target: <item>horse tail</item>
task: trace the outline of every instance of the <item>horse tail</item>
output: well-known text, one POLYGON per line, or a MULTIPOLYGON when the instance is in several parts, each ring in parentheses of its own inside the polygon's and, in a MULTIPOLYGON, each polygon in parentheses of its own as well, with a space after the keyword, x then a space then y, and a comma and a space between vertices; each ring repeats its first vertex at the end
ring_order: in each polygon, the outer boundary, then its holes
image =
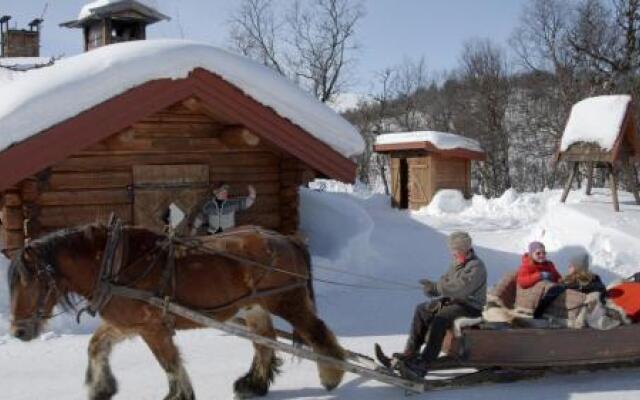
MULTIPOLYGON (((298 234, 289 236, 289 237, 294 246, 299 249, 302 254, 307 271, 307 280, 306 284, 308 296, 314 313, 317 313, 315 294, 315 290, 313 284, 313 270, 310 251, 304 238, 298 234)), ((292 336, 292 341, 294 345, 299 346, 305 343, 299 333, 294 329, 292 336)))

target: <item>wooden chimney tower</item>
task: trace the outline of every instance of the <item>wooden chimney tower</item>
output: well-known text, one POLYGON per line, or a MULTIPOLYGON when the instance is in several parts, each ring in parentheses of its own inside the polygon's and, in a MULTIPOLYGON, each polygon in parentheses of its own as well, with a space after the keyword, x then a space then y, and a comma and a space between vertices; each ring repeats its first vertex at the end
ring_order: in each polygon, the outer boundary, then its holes
POLYGON ((5 16, 0 17, 0 57, 6 58, 19 57, 39 57, 40 47, 40 27, 43 21, 42 19, 36 18, 28 24, 29 29, 16 29, 8 27, 12 16, 5 16))
POLYGON ((151 7, 147 3, 135 0, 121 0, 102 5, 100 1, 85 5, 79 15, 78 19, 60 24, 63 27, 84 29, 84 47, 85 51, 111 44, 129 41, 142 40, 146 39, 146 26, 164 20, 169 20, 170 18, 151 7), (91 6, 96 3, 96 7, 91 6))

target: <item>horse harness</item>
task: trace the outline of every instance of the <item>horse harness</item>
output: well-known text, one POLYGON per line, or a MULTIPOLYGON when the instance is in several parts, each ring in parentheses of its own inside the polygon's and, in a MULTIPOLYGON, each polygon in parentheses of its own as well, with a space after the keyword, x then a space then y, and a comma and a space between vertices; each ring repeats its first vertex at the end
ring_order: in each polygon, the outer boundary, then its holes
POLYGON ((164 303, 163 312, 163 323, 172 330, 176 321, 167 311, 168 306, 174 297, 176 284, 176 245, 181 245, 191 249, 195 249, 211 255, 218 255, 243 264, 265 270, 253 286, 250 293, 211 308, 192 309, 195 311, 210 315, 231 308, 241 301, 251 300, 285 292, 306 286, 309 276, 304 275, 280 269, 275 266, 275 257, 272 256, 270 265, 226 252, 214 250, 207 247, 197 238, 178 238, 171 232, 163 239, 157 242, 155 246, 128 265, 124 266, 128 254, 126 232, 123 228, 121 221, 112 215, 107 226, 107 238, 99 272, 95 282, 93 292, 89 298, 89 304, 78 312, 76 317, 78 321, 84 311, 95 317, 114 296, 122 297, 149 303, 153 299, 162 299, 164 303), (160 285, 155 292, 129 287, 148 275, 159 263, 164 255, 165 261, 161 276, 160 285), (256 290, 262 279, 272 272, 280 272, 300 278, 294 283, 280 287, 256 290), (153 259, 145 270, 131 282, 127 285, 119 281, 120 272, 126 268, 136 264, 148 257, 153 254, 153 259))
POLYGON ((44 281, 47 291, 38 290, 38 297, 36 301, 36 311, 33 316, 14 321, 15 324, 23 324, 27 323, 38 322, 44 319, 50 319, 59 314, 51 315, 46 315, 44 308, 48 298, 53 295, 57 298, 61 292, 58 287, 54 278, 55 270, 54 266, 50 263, 43 264, 38 262, 36 265, 36 280, 40 282, 44 281))

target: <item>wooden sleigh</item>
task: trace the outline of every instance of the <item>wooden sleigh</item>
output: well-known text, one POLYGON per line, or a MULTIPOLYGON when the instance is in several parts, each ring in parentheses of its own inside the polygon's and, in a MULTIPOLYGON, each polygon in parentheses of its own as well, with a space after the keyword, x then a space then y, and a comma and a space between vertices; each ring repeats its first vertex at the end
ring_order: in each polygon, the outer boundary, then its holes
POLYGON ((452 340, 449 352, 460 366, 471 367, 531 368, 546 367, 557 367, 640 362, 640 324, 620 326, 610 330, 600 330, 588 328, 580 329, 506 329, 502 330, 480 329, 465 329, 460 337, 452 340))

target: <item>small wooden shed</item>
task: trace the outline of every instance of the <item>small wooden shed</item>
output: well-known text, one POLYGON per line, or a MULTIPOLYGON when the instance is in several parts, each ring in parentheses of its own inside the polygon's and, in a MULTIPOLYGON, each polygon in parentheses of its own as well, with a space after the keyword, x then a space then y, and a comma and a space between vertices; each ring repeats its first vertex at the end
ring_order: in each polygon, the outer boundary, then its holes
POLYGON ((640 196, 637 185, 637 173, 634 162, 640 159, 640 138, 636 127, 634 103, 630 95, 608 95, 587 98, 577 103, 573 106, 562 137, 559 149, 556 155, 556 161, 564 161, 571 164, 571 171, 560 200, 565 203, 581 162, 587 166, 587 185, 586 192, 589 196, 592 190, 594 169, 599 168, 605 169, 609 179, 615 211, 619 211, 618 192, 618 180, 620 173, 624 175, 628 187, 635 197, 636 204, 640 204, 640 196))
POLYGON ((429 204, 437 191, 441 189, 458 189, 468 198, 471 194, 471 160, 484 161, 485 155, 477 141, 456 134, 430 131, 413 132, 393 133, 378 136, 373 150, 390 156, 392 200, 392 206, 404 209, 409 208, 415 210, 429 204))
MULTIPOLYGON (((161 227, 161 213, 173 201, 186 211, 213 186, 224 182, 231 186, 231 195, 246 195, 247 185, 252 184, 257 190, 256 202, 250 209, 237 215, 237 224, 255 224, 285 233, 296 232, 299 219, 298 188, 317 176, 352 182, 355 177, 356 165, 349 152, 363 146, 362 139, 354 128, 338 115, 278 75, 250 61, 208 46, 189 43, 148 41, 151 55, 145 56, 146 42, 114 45, 114 49, 95 50, 75 57, 85 57, 77 62, 72 60, 39 70, 29 87, 40 81, 54 87, 20 96, 21 105, 12 112, 2 113, 9 105, 0 102, 0 134, 16 139, 0 150, 0 192, 2 196, 2 248, 12 250, 22 247, 26 239, 36 238, 49 231, 105 219, 113 211, 125 222, 156 228, 161 227), (246 72, 241 89, 213 69, 196 67, 183 78, 145 78, 132 88, 93 104, 88 102, 85 109, 71 116, 56 115, 60 103, 68 100, 61 112, 68 112, 69 104, 78 102, 72 95, 85 96, 93 85, 120 85, 120 81, 102 80, 101 76, 110 76, 109 68, 121 68, 120 80, 128 79, 127 66, 154 65, 154 57, 185 63, 192 52, 197 64, 211 55, 213 62, 221 57, 230 68, 246 72), (98 57, 118 57, 119 52, 126 55, 100 70, 90 64, 98 57), (247 83, 252 78, 274 89, 278 93, 268 93, 247 83), (88 75, 69 80, 68 73, 77 73, 80 65, 88 75), (47 80, 49 74, 52 80, 61 79, 60 86, 47 80)), ((0 89, 17 90, 23 87, 19 78, 0 89)))

